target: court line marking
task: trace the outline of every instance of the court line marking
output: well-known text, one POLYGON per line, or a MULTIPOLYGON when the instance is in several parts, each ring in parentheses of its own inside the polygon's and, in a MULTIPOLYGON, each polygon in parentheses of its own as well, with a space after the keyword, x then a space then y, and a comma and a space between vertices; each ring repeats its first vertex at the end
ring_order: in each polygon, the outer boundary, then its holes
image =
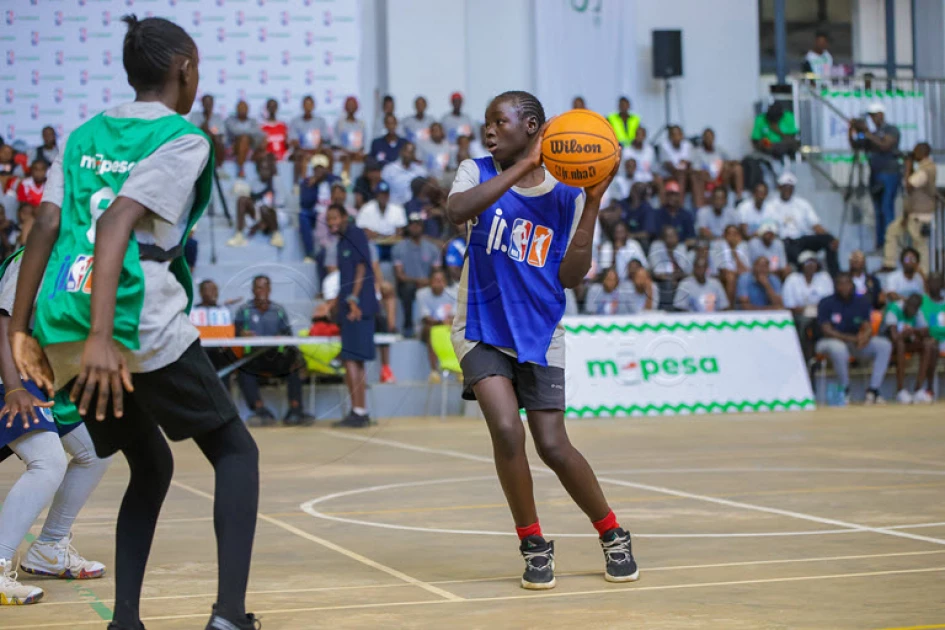
MULTIPOLYGON (((938 572, 945 572, 945 566, 913 569, 786 577, 745 580, 675 584, 670 585, 614 587, 582 591, 533 593, 514 595, 460 599, 452 599, 420 600, 384 603, 378 603, 258 610, 256 616, 293 614, 311 612, 351 610, 430 605, 467 604, 528 599, 562 598, 606 594, 626 596, 630 594, 643 592, 717 587, 843 579, 938 572)), ((206 618, 206 613, 194 614, 155 616, 142 618, 142 622, 153 622, 200 618, 206 618)), ((100 624, 100 620, 92 621, 75 621, 43 624, 43 628, 82 626, 100 624)), ((5 626, 5 630, 35 630, 34 623, 29 625, 5 626)))
MULTIPOLYGON (((837 561, 934 555, 945 554, 945 550, 935 550, 922 551, 801 558, 793 558, 693 565, 677 565, 646 567, 647 573, 716 568, 729 568, 770 565, 837 561)), ((310 593, 355 590, 368 590, 411 587, 411 584, 403 583, 393 584, 371 584, 319 587, 299 589, 283 589, 248 591, 247 596, 274 594, 279 595, 298 593, 310 593)), ((521 575, 504 575, 488 577, 431 581, 426 583, 434 585, 465 584, 511 581, 519 582, 521 575)), ((214 593, 142 597, 141 601, 153 601, 213 598, 218 594, 214 593)), ((587 571, 557 572, 558 577, 600 576, 601 571, 587 571)), ((64 602, 45 602, 43 607, 77 605, 86 603, 81 601, 68 601, 64 602)), ((103 599, 102 602, 114 602, 114 599, 103 599)))
POLYGON ((933 625, 923 625, 903 627, 886 628, 880 630, 934 630, 941 629, 945 628, 945 624, 937 624, 933 625))
MULTIPOLYGON (((626 481, 599 475, 598 480, 602 482, 674 496, 712 503, 719 505, 777 515, 844 528, 925 542, 945 546, 945 539, 919 535, 897 530, 878 528, 836 519, 821 517, 804 513, 692 493, 665 487, 626 481)), ((422 447, 406 443, 374 437, 366 438, 329 430, 325 433, 344 439, 375 443, 417 452, 445 455, 474 461, 494 463, 491 458, 469 454, 451 450, 422 447)), ((555 474, 549 468, 533 466, 532 471, 548 474, 555 474)), ((754 468, 755 472, 763 471, 763 468, 754 468)))
MULTIPOLYGON (((362 564, 383 572, 395 578, 423 589, 448 601, 460 601, 464 599, 450 592, 427 583, 330 541, 307 532, 273 517, 258 513, 258 519, 278 527, 290 533, 343 555, 362 564)), ((179 488, 213 501, 213 495, 178 481, 172 481, 172 484, 179 488)))

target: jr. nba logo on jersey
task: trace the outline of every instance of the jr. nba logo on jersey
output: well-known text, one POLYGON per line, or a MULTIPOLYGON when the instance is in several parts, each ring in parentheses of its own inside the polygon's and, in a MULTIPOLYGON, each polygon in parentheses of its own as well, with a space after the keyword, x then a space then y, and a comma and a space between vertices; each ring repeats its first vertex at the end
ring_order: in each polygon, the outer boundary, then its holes
POLYGON ((554 232, 549 228, 538 224, 535 229, 527 261, 529 265, 536 267, 544 267, 551 244, 554 232))
POLYGON ((533 229, 533 222, 520 218, 514 221, 509 240, 508 251, 508 256, 512 259, 520 262, 525 260, 528 245, 533 229))

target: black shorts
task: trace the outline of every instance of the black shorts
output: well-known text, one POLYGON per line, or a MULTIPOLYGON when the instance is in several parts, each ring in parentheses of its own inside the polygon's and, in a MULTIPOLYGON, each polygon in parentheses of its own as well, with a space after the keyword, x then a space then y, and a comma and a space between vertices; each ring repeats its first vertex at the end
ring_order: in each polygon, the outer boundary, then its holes
POLYGON ((501 376, 511 380, 520 408, 527 410, 565 410, 565 378, 564 369, 550 366, 542 366, 532 363, 519 363, 516 359, 485 343, 479 343, 462 358, 461 365, 464 381, 464 388, 462 396, 465 400, 476 400, 473 388, 479 381, 491 376, 501 376))
POLYGON ((342 361, 347 360, 362 362, 374 361, 376 354, 374 340, 376 321, 374 317, 362 318, 356 321, 351 321, 344 317, 339 324, 341 335, 341 350, 339 357, 342 361))
MULTIPOLYGON (((170 439, 176 441, 197 437, 214 430, 232 421, 241 421, 237 409, 227 393, 198 339, 176 361, 154 372, 132 374, 134 392, 124 392, 124 416, 116 419, 110 402, 105 420, 95 420, 95 397, 84 419, 98 456, 105 459, 134 441, 149 424, 159 426, 170 439)), ((73 381, 66 386, 71 389, 73 381)))

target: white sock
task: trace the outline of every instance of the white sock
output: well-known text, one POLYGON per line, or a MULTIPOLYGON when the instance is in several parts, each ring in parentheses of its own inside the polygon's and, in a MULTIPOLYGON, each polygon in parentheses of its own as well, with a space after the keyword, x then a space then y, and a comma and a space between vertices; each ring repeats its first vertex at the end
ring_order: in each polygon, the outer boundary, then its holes
POLYGON ((367 411, 365 408, 359 407, 353 407, 352 411, 353 411, 354 414, 361 416, 367 415, 367 411))

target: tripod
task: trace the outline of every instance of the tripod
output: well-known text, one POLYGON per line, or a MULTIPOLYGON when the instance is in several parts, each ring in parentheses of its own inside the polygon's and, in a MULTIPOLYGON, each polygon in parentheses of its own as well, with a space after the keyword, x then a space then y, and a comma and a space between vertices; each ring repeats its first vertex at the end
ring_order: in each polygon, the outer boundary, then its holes
POLYGON ((843 197, 844 204, 838 238, 842 243, 845 228, 848 223, 859 224, 858 234, 861 248, 864 238, 863 220, 865 215, 863 204, 865 199, 868 204, 872 203, 869 187, 869 178, 864 176, 864 165, 861 159, 862 152, 861 148, 854 148, 853 161, 843 197))

